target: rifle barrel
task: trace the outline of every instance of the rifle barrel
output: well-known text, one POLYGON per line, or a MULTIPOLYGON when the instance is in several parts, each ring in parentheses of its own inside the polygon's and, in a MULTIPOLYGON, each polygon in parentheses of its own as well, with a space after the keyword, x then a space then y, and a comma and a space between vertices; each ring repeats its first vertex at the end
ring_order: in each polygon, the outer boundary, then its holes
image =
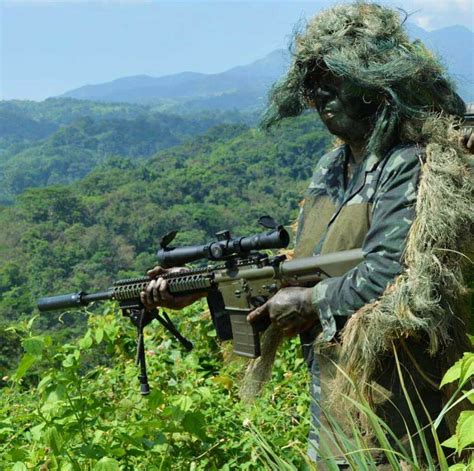
POLYGON ((92 302, 97 301, 112 299, 114 292, 110 288, 109 290, 101 292, 89 294, 82 292, 68 294, 41 298, 36 305, 41 312, 72 308, 77 308, 86 306, 92 302))
POLYGON ((281 268, 281 273, 283 277, 296 278, 296 279, 313 273, 317 274, 319 272, 329 277, 341 276, 353 268, 358 264, 364 260, 362 249, 353 249, 350 250, 304 258, 290 260, 282 263, 281 268))

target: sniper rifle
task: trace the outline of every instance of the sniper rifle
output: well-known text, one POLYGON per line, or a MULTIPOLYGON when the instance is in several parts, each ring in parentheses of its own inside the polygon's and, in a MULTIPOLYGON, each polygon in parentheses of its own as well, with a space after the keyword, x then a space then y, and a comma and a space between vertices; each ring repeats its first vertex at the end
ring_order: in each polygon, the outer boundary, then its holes
MULTIPOLYGON (((206 295, 213 322, 220 340, 233 340, 233 350, 238 355, 254 359, 260 356, 259 334, 269 326, 269 320, 259 324, 250 324, 245 318, 251 311, 262 304, 284 286, 313 284, 327 277, 341 276, 362 261, 362 251, 357 249, 317 256, 287 260, 285 255, 270 256, 261 250, 284 248, 289 244, 289 233, 268 216, 263 216, 258 222, 271 231, 248 237, 232 238, 228 230, 216 233, 217 241, 202 245, 173 248, 169 246, 178 232, 173 231, 161 239, 157 258, 160 265, 167 268, 179 266, 205 258, 214 263, 200 268, 193 268, 185 272, 161 274, 167 281, 170 293, 177 297, 199 292, 206 295)), ((84 307, 95 301, 117 300, 124 316, 128 316, 137 329, 138 336, 137 349, 137 363, 140 367, 141 395, 150 393, 146 369, 143 330, 153 319, 158 320, 188 351, 193 348, 192 343, 180 334, 165 311, 147 310, 140 300, 140 293, 146 289, 151 279, 147 276, 116 281, 108 290, 90 294, 84 292, 41 298, 37 305, 40 311, 45 311, 84 307)))

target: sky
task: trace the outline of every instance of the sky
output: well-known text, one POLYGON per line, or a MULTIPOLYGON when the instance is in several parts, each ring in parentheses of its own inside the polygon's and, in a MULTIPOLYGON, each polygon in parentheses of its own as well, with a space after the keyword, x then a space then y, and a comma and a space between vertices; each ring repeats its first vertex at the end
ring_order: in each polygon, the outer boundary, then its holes
MULTIPOLYGON (((77 0, 58 1, 52 0, 0 0, 0 99, 26 99, 41 100, 87 84, 101 83, 127 76, 144 74, 158 76, 187 71, 215 73, 259 59, 276 49, 286 47, 295 23, 341 0, 295 1, 277 2, 268 0, 252 1, 211 1, 193 0, 168 2, 157 0, 105 0, 99 1, 77 0)), ((402 8, 412 14, 411 21, 427 30, 432 30, 460 24, 474 31, 474 0, 378 0, 382 3, 402 8)))

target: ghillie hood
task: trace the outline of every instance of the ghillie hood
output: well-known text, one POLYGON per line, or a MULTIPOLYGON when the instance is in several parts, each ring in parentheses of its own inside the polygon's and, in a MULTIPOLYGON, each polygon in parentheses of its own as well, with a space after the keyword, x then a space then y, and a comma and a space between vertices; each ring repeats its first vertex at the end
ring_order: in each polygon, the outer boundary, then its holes
POLYGON ((350 82, 355 94, 367 101, 375 100, 377 107, 375 124, 368 140, 367 151, 380 156, 389 148, 396 136, 404 140, 412 140, 414 127, 419 134, 423 121, 433 113, 443 113, 461 117, 465 111, 465 106, 439 60, 419 41, 410 41, 403 27, 407 14, 374 3, 356 2, 352 4, 338 5, 315 16, 302 30, 295 32, 291 47, 292 61, 287 73, 270 91, 268 107, 261 124, 264 129, 268 129, 285 118, 297 116, 310 107, 306 98, 308 90, 314 86, 311 76, 325 70, 350 82))
MULTIPOLYGON (((363 307, 350 318, 341 334, 343 344, 339 366, 345 374, 339 373, 334 391, 350 396, 355 396, 350 380, 357 384, 365 398, 370 398, 371 387, 381 356, 403 340, 425 333, 429 341, 429 354, 441 353, 447 368, 462 352, 470 349, 466 334, 469 313, 460 310, 461 300, 467 293, 462 271, 469 262, 471 236, 473 225, 473 189, 470 174, 470 158, 458 142, 458 118, 465 112, 465 105, 456 93, 438 60, 419 42, 410 42, 403 28, 403 21, 398 12, 375 4, 358 2, 354 4, 337 6, 317 16, 308 24, 304 33, 295 35, 294 58, 287 76, 274 87, 270 95, 270 104, 262 125, 267 128, 284 118, 300 114, 307 106, 304 100, 305 76, 321 63, 333 73, 349 79, 363 90, 375 91, 381 98, 376 120, 366 151, 381 155, 395 138, 404 142, 415 142, 426 149, 426 159, 422 166, 417 199, 415 219, 409 233, 403 262, 404 270, 377 301, 363 307)), ((268 360, 264 358, 250 365, 242 388, 244 399, 248 399, 259 391, 268 374, 268 360)), ((276 349, 283 338, 274 328, 263 341, 270 357, 274 355, 267 343, 276 349)))

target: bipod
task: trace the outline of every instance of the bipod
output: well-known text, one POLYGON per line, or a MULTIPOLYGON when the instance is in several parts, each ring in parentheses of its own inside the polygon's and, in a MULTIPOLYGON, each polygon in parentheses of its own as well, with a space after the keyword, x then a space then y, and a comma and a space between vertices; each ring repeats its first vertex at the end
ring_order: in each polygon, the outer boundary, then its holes
POLYGON ((163 311, 163 316, 160 316, 158 309, 147 310, 143 307, 135 307, 123 306, 122 311, 123 315, 129 317, 131 321, 137 328, 137 345, 136 366, 140 366, 140 373, 139 377, 140 383, 140 391, 141 395, 148 395, 150 392, 147 373, 144 337, 144 328, 154 319, 158 320, 184 347, 188 352, 193 349, 193 343, 183 336, 172 322, 167 313, 163 311))

